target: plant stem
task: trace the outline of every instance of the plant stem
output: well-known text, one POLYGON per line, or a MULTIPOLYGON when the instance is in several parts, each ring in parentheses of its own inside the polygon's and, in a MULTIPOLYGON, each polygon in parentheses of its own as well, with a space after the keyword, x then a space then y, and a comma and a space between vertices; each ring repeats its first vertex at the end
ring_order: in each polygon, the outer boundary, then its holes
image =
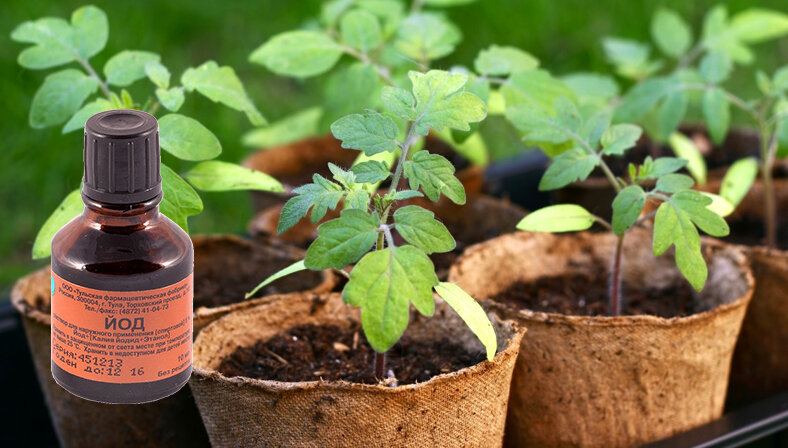
POLYGON ((377 353, 376 351, 374 362, 374 374, 376 379, 380 381, 384 379, 385 375, 385 367, 386 357, 385 353, 377 353))
POLYGON ((389 193, 396 191, 404 168, 404 163, 408 157, 410 147, 413 143, 415 132, 416 122, 412 123, 405 140, 401 148, 401 153, 399 159, 398 164, 391 182, 389 193))
POLYGON ((626 233, 623 233, 618 236, 611 273, 610 284, 609 286, 610 292, 609 315, 614 316, 620 316, 622 308, 621 279, 621 262, 623 250, 623 244, 626 233))
POLYGON ((777 214, 772 173, 772 169, 776 155, 776 142, 775 135, 770 135, 767 127, 763 124, 760 129, 761 151, 761 174, 764 191, 765 233, 766 243, 768 247, 775 248, 777 244, 776 227, 777 214))
POLYGON ((391 86, 395 85, 393 80, 391 77, 389 68, 376 63, 366 54, 357 51, 351 47, 343 46, 342 49, 345 53, 374 68, 382 80, 387 84, 391 86))
POLYGON ((107 98, 107 99, 111 99, 111 92, 106 84, 93 68, 88 61, 83 59, 80 57, 76 57, 76 59, 88 73, 92 77, 99 83, 99 87, 107 98))

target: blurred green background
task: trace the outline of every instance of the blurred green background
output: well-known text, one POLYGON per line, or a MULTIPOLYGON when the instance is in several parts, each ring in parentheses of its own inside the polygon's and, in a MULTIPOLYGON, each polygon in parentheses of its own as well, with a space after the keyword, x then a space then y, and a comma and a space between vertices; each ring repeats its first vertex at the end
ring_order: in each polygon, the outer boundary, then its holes
MULTIPOLYGON (((210 59, 235 68, 260 110, 271 121, 319 101, 318 80, 296 81, 276 76, 247 61, 248 54, 273 34, 297 27, 320 12, 319 0, 282 1, 270 0, 239 1, 179 0, 132 2, 108 1, 95 3, 109 16, 110 30, 108 46, 90 61, 99 71, 107 59, 123 48, 157 52, 176 78, 186 68, 210 59)), ((30 251, 36 231, 67 192, 79 186, 82 161, 80 132, 62 135, 59 127, 33 131, 28 125, 28 111, 34 93, 49 71, 30 71, 16 65, 17 54, 26 46, 11 41, 8 34, 21 22, 45 16, 69 17, 72 11, 86 2, 75 0, 26 0, 4 2, 0 22, 0 96, 2 116, 0 127, 3 145, 0 155, 0 297, 4 297, 14 280, 32 269, 45 265, 47 260, 30 261, 30 251)), ((435 64, 446 69, 455 64, 469 65, 479 50, 493 43, 518 46, 540 58, 543 66, 558 74, 580 71, 612 72, 602 54, 601 37, 611 35, 649 41, 649 21, 654 10, 663 5, 675 9, 697 29, 705 13, 716 1, 529 0, 483 0, 448 10, 449 17, 463 30, 463 42, 451 56, 435 64)), ((251 127, 243 115, 194 95, 190 95, 182 109, 185 114, 196 117, 218 136, 225 150, 219 159, 238 162, 252 150, 241 145, 239 137, 251 127)), ((252 212, 245 192, 226 194, 202 193, 206 211, 189 221, 193 233, 222 232, 243 233, 252 212)), ((757 66, 769 73, 788 62, 788 39, 757 45, 757 66)), ((786 0, 725 0, 730 13, 755 6, 788 11, 786 0)), ((754 78, 755 66, 737 70, 730 84, 745 96, 755 91, 754 78)), ((186 168, 165 155, 165 161, 175 168, 186 168)))

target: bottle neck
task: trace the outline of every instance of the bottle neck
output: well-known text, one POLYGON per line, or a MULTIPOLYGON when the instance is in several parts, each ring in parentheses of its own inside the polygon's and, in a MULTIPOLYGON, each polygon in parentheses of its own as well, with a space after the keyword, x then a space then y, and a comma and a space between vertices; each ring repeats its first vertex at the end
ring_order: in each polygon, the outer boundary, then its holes
POLYGON ((97 201, 88 197, 83 193, 82 198, 85 205, 84 216, 89 220, 104 226, 117 227, 140 226, 159 217, 159 204, 162 198, 161 194, 148 201, 130 204, 113 204, 97 201))

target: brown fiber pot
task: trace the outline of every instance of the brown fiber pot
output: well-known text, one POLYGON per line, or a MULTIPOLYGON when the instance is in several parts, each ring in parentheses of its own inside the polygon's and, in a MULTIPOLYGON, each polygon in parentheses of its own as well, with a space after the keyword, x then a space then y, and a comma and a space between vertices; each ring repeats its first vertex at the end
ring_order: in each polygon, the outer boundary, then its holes
MULTIPOLYGON (((227 378, 215 370, 222 360, 240 346, 249 346, 299 324, 332 324, 346 327, 359 318, 357 310, 343 304, 340 294, 294 294, 276 297, 257 307, 228 315, 206 327, 196 339, 194 347, 194 372, 190 384, 213 446, 300 447, 495 447, 501 445, 512 370, 524 329, 519 329, 511 322, 494 321, 499 340, 499 351, 492 362, 485 362, 454 372, 435 376, 427 382, 397 387, 358 384, 341 381, 283 382, 259 380, 241 377, 227 378)), ((452 310, 439 305, 435 316, 413 322, 407 331, 411 337, 435 338, 450 333, 471 350, 482 350, 481 346, 452 310)))
POLYGON ((195 256, 194 276, 195 280, 195 298, 194 325, 195 333, 212 321, 234 310, 248 308, 262 301, 266 295, 305 291, 319 293, 331 291, 337 282, 337 278, 330 270, 318 271, 302 271, 282 278, 265 287, 252 299, 244 301, 244 295, 269 276, 294 263, 304 259, 305 254, 303 250, 296 247, 259 240, 251 240, 232 235, 203 235, 193 237, 195 256))
MULTIPOLYGON (((517 224, 527 213, 522 208, 505 200, 483 195, 474 195, 469 197, 465 205, 457 205, 444 198, 436 203, 424 198, 418 198, 404 201, 403 205, 418 205, 434 212, 437 219, 444 223, 457 242, 457 246, 454 251, 443 254, 433 254, 431 257, 441 278, 445 278, 449 267, 465 247, 514 230, 517 224)), ((259 213, 249 225, 249 232, 252 236, 277 239, 287 243, 307 248, 317 237, 317 226, 321 223, 313 224, 307 216, 291 229, 278 236, 276 231, 282 206, 279 205, 259 213)), ((339 210, 329 212, 324 220, 333 219, 339 216, 339 210)))
MULTIPOLYGON (((331 174, 327 165, 330 162, 344 168, 350 168, 360 152, 341 148, 341 142, 330 135, 319 137, 311 137, 289 144, 258 150, 243 161, 243 166, 272 175, 283 184, 286 194, 281 194, 255 191, 250 192, 254 211, 260 212, 273 206, 285 204, 293 188, 312 182, 312 178, 315 173, 331 178, 331 174)), ((436 137, 427 136, 426 149, 450 159, 457 168, 457 176, 469 194, 481 192, 484 188, 483 171, 479 166, 471 165, 461 156, 454 152, 450 146, 436 137)))
POLYGON ((208 439, 188 387, 183 388, 175 394, 155 402, 142 404, 104 404, 82 399, 69 393, 54 382, 50 368, 50 316, 48 312, 50 299, 50 271, 47 267, 20 279, 11 291, 11 300, 16 309, 22 314, 24 326, 39 381, 61 446, 79 448, 85 447, 130 448, 151 447, 209 447, 208 439))
MULTIPOLYGON (((611 317, 571 316, 498 306, 491 307, 528 328, 528 337, 524 338, 514 374, 507 426, 507 446, 573 446, 628 447, 660 439, 716 419, 722 415, 733 349, 752 292, 753 280, 743 253, 735 247, 706 240, 704 250, 709 266, 709 279, 703 292, 695 297, 704 311, 690 316, 669 319, 646 315, 611 317)), ((541 277, 594 271, 601 265, 609 268, 615 243, 615 235, 583 233, 559 235, 517 232, 469 248, 451 269, 449 279, 477 298, 492 298, 518 281, 527 282, 541 277)), ((674 282, 684 282, 670 256, 653 257, 648 232, 634 232, 626 237, 623 278, 650 288, 659 288, 674 282)))

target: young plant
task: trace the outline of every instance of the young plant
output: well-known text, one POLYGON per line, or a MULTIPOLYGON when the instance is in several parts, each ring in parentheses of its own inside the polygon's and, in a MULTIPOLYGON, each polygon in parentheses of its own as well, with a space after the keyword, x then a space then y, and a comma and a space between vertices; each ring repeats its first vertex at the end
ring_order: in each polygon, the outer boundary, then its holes
MULTIPOLYGON (((165 114, 158 116, 161 148, 181 160, 199 162, 183 175, 189 183, 163 163, 161 169, 163 196, 160 206, 162 212, 186 230, 187 217, 202 212, 202 200, 192 187, 205 191, 256 190, 283 191, 281 184, 269 176, 230 163, 213 160, 222 152, 221 144, 213 133, 195 119, 177 113, 184 101, 186 93, 197 92, 214 101, 245 113, 252 124, 261 126, 266 121, 249 98, 232 68, 208 61, 197 67, 184 70, 179 85, 172 85, 170 71, 161 63, 159 55, 146 51, 124 50, 111 57, 103 67, 103 77, 92 67, 90 59, 104 49, 109 33, 108 21, 104 11, 94 6, 85 6, 73 11, 70 22, 60 18, 48 17, 22 23, 13 30, 10 37, 15 41, 33 44, 19 54, 18 63, 25 68, 39 70, 66 65, 79 66, 66 68, 48 75, 34 96, 29 115, 30 126, 39 129, 63 124, 62 133, 82 130, 89 116, 111 109, 139 109, 155 115, 163 107, 165 114), (151 95, 141 103, 134 100, 125 87, 144 78, 151 82, 151 95), (97 98, 88 99, 98 92, 97 98)), ((83 208, 79 188, 69 193, 39 231, 33 246, 33 258, 49 257, 51 239, 59 228, 79 214, 83 208)))
POLYGON ((506 109, 507 117, 524 133, 527 140, 548 142, 552 147, 565 146, 570 148, 555 156, 540 182, 539 190, 553 190, 587 178, 596 168, 601 169, 617 193, 612 205, 613 213, 612 222, 608 222, 578 205, 568 204, 549 206, 529 214, 518 225, 518 229, 539 232, 564 232, 586 230, 598 222, 618 236, 610 276, 609 315, 620 316, 622 309, 621 280, 623 243, 628 232, 636 226, 653 217, 653 253, 658 256, 674 246, 676 264, 683 275, 696 290, 702 290, 707 277, 707 267, 701 251, 699 229, 710 235, 720 237, 728 234, 729 228, 724 220, 713 208, 713 198, 691 189, 695 182, 690 176, 676 173, 688 163, 682 159, 666 157, 656 159, 646 158, 641 165, 629 164, 628 178, 616 176, 605 161, 603 156, 622 156, 635 145, 643 130, 634 124, 609 124, 609 117, 603 112, 588 119, 582 117, 574 101, 559 95, 550 109, 534 104, 525 103, 506 109), (661 201, 657 211, 641 216, 647 200, 661 201))
POLYGON ((305 259, 264 281, 255 291, 281 276, 304 269, 335 269, 350 278, 343 290, 343 299, 347 304, 361 308, 361 323, 368 342, 378 354, 375 360, 375 376, 384 378, 384 355, 399 339, 408 325, 411 303, 422 314, 428 316, 434 313, 433 290, 447 302, 464 320, 486 348, 489 361, 496 353, 496 339, 492 326, 480 305, 453 283, 439 282, 428 254, 452 251, 456 243, 446 228, 430 211, 414 205, 399 206, 402 200, 425 195, 435 202, 443 195, 459 205, 466 202, 464 187, 454 175, 454 167, 446 158, 423 149, 415 150, 414 145, 432 130, 451 129, 468 132, 470 124, 484 120, 487 108, 480 98, 464 90, 468 77, 432 69, 426 73, 410 72, 412 91, 390 86, 383 87, 381 99, 387 111, 383 113, 373 111, 345 116, 331 124, 331 132, 346 148, 360 151, 369 156, 384 152, 395 154, 396 168, 393 174, 384 162, 372 160, 357 164, 347 171, 329 163, 333 181, 315 173, 312 183, 299 187, 283 208, 279 224, 279 233, 287 230, 309 213, 313 223, 321 220, 329 210, 343 205, 341 216, 318 226, 318 237, 308 248, 305 259), (391 178, 387 192, 377 193, 378 183, 391 178), (406 138, 399 139, 398 123, 407 126, 406 138), (395 232, 405 241, 397 246, 395 232), (354 265, 349 275, 342 269, 354 265), (407 180, 407 187, 400 187, 401 180, 407 180))
MULTIPOLYGON (((450 55, 463 36, 458 28, 441 13, 434 10, 425 12, 424 7, 439 8, 469 3, 474 0, 414 0, 407 11, 402 0, 333 0, 324 3, 320 17, 311 20, 305 29, 284 32, 273 36, 250 55, 250 62, 262 65, 276 74, 300 79, 329 74, 323 85, 322 107, 308 109, 285 119, 278 126, 249 132, 243 139, 247 145, 261 147, 285 143, 325 131, 332 122, 345 115, 363 109, 381 110, 380 93, 383 86, 407 86, 409 70, 427 71, 435 60, 450 55), (349 63, 341 64, 344 55, 349 63)), ((473 163, 485 163, 487 158, 486 150, 477 137, 466 143, 472 132, 455 131, 453 135, 439 135, 473 163)))
MULTIPOLYGON (((759 166, 764 188, 765 231, 767 245, 774 247, 776 243, 776 214, 772 173, 775 161, 788 155, 788 66, 781 68, 771 78, 759 70, 756 80, 762 96, 753 100, 746 100, 723 87, 735 64, 752 64, 754 57, 749 45, 788 35, 788 15, 764 9, 747 9, 729 18, 725 7, 717 6, 707 13, 700 36, 694 45, 691 28, 676 12, 666 9, 658 10, 651 24, 651 34, 656 45, 672 63, 650 59, 650 47, 639 42, 620 39, 606 39, 604 45, 608 58, 616 67, 619 74, 639 81, 623 98, 616 112, 616 120, 640 120, 652 136, 661 141, 667 140, 679 156, 687 158, 690 162, 687 168, 699 183, 704 183, 706 170, 703 158, 690 140, 675 131, 684 118, 691 100, 698 101, 712 141, 718 144, 724 140, 730 125, 732 105, 745 113, 754 123, 760 139, 759 166)), ((734 206, 743 198, 757 173, 754 159, 742 162, 726 176, 720 194, 734 206)))

